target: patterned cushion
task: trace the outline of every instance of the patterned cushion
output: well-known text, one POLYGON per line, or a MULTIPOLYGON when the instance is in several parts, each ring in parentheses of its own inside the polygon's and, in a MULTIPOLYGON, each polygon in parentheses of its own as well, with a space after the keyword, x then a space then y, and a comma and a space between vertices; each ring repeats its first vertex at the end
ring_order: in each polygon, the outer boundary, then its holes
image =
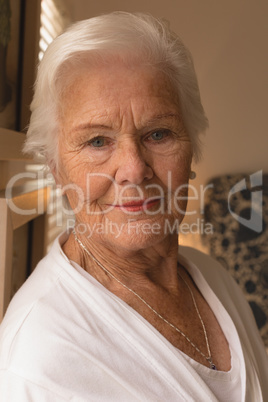
POLYGON ((208 247, 210 254, 222 263, 235 279, 242 289, 252 309, 257 324, 266 347, 268 347, 268 175, 262 175, 262 185, 258 187, 252 187, 248 175, 239 174, 235 175, 228 175, 214 178, 209 182, 213 187, 206 191, 204 216, 205 220, 213 225, 214 231, 213 235, 204 235, 203 240, 204 244, 208 247), (259 232, 244 225, 242 220, 237 219, 237 217, 249 220, 253 214, 251 210, 254 191, 262 192, 262 208, 260 203, 259 210, 262 214, 262 231, 259 227, 259 232), (247 188, 230 194, 230 189, 246 178, 247 188))

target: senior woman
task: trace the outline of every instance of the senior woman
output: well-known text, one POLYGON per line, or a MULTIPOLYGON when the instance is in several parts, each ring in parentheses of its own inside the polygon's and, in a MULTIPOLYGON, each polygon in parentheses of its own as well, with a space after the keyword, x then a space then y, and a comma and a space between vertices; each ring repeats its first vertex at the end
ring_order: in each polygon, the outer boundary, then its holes
POLYGON ((198 251, 181 249, 178 257, 178 226, 185 214, 188 179, 194 176, 191 170, 192 157, 199 157, 198 134, 206 128, 207 122, 200 100, 197 82, 190 54, 175 34, 159 21, 148 15, 121 13, 113 13, 75 24, 51 44, 40 64, 32 107, 32 117, 24 150, 44 155, 57 183, 62 187, 76 216, 75 229, 58 237, 50 251, 11 302, 1 329, 1 348, 0 367, 1 401, 227 401, 261 401, 268 397, 265 381, 267 370, 265 351, 248 306, 234 282, 216 262, 198 251))

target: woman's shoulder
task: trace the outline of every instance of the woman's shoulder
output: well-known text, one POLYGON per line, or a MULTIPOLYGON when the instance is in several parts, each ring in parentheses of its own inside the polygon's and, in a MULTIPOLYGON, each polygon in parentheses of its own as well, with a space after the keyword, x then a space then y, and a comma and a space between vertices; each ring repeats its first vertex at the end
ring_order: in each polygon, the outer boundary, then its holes
POLYGON ((248 313, 250 309, 241 289, 225 267, 222 266, 219 262, 209 255, 196 249, 189 247, 180 247, 179 252, 178 261, 183 263, 191 275, 200 282, 205 282, 229 312, 235 308, 243 311, 245 308, 248 313))
POLYGON ((13 314, 16 310, 20 310, 21 312, 23 308, 31 309, 31 307, 36 301, 41 299, 46 293, 50 291, 57 281, 61 274, 62 268, 61 264, 58 263, 58 255, 59 251, 57 247, 57 239, 56 239, 51 249, 47 255, 40 261, 34 270, 21 287, 16 293, 12 299, 8 307, 6 315, 9 316, 13 314))
POLYGON ((179 246, 179 254, 178 258, 179 262, 182 258, 188 265, 194 265, 197 270, 204 276, 206 280, 209 279, 217 280, 218 277, 224 278, 229 282, 232 278, 224 267, 215 259, 211 256, 197 249, 191 247, 185 246, 179 246))
MULTIPOLYGON (((38 264, 32 273, 13 297, 9 305, 3 320, 0 326, 0 349, 9 342, 13 342, 23 327, 25 330, 30 326, 36 324, 40 321, 45 322, 44 309, 49 308, 49 304, 53 302, 54 296, 52 295, 57 293, 57 287, 61 281, 61 277, 64 276, 64 265, 60 261, 61 257, 59 256, 60 250, 60 246, 58 246, 58 239, 56 239, 50 251, 38 264)), ((7 346, 4 350, 8 350, 7 346)))
POLYGON ((225 267, 212 257, 198 250, 188 247, 181 247, 178 260, 183 263, 196 282, 197 286, 201 286, 205 292, 209 293, 213 292, 214 294, 231 317, 241 337, 243 337, 245 332, 251 339, 251 344, 256 344, 260 345, 261 350, 264 350, 258 329, 251 309, 240 287, 225 267))

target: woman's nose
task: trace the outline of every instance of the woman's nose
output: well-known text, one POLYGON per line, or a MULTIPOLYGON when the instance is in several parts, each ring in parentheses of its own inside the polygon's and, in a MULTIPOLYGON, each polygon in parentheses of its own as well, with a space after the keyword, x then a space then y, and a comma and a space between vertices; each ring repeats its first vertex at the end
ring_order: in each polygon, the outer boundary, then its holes
POLYGON ((128 146, 123 147, 119 152, 117 163, 118 168, 115 175, 115 180, 118 184, 123 185, 121 184, 129 183, 137 185, 141 184, 145 180, 150 180, 153 176, 153 171, 151 167, 147 164, 143 155, 137 144, 133 144, 128 146))

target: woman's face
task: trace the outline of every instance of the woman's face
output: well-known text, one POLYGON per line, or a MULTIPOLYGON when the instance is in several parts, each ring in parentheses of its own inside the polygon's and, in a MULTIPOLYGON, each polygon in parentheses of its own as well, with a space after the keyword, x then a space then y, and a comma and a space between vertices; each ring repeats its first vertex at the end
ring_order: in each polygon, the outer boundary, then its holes
POLYGON ((59 160, 58 181, 63 187, 72 208, 76 212, 77 231, 92 240, 97 241, 109 247, 136 250, 151 246, 174 235, 170 233, 178 228, 175 224, 182 220, 186 206, 186 186, 188 182, 192 153, 191 142, 182 124, 177 96, 167 77, 162 73, 152 68, 139 66, 127 67, 120 61, 84 70, 65 91, 61 104, 59 143, 59 160))

